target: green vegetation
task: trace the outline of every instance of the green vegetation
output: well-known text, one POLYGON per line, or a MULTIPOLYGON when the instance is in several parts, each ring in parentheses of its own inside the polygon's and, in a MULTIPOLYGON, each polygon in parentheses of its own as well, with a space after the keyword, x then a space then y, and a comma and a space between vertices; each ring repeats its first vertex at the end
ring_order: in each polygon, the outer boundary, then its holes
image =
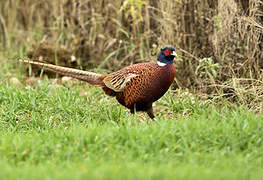
POLYGON ((261 179, 263 172, 262 140, 263 134, 262 125, 263 115, 250 112, 244 107, 239 107, 223 102, 217 105, 208 100, 199 100, 188 95, 180 96, 180 92, 169 91, 156 105, 156 109, 159 109, 159 124, 151 122, 147 117, 140 113, 132 115, 111 98, 104 95, 102 90, 93 87, 80 84, 70 88, 62 87, 56 87, 50 82, 45 79, 36 89, 29 86, 18 88, 8 85, 4 81, 0 85, 0 162, 1 168, 0 179, 71 179, 75 178, 122 179, 169 179, 173 178, 194 179, 261 179), (86 92, 85 96, 78 96, 84 91, 86 92))
POLYGON ((180 0, 173 1, 167 0, 116 0, 112 1, 98 0, 9 0, 0 2, 0 168, 0 179, 157 179, 254 179, 262 179, 263 175, 263 121, 263 70, 263 26, 262 15, 263 7, 262 0, 216 0, 212 1, 180 0), (134 63, 155 60, 159 48, 169 44, 174 45, 179 56, 176 62, 177 73, 174 85, 168 93, 156 103, 154 108, 159 119, 159 124, 152 122, 145 114, 139 113, 132 115, 112 98, 105 95, 102 90, 80 82, 70 81, 65 84, 50 78, 58 77, 49 75, 38 69, 25 69, 15 61, 19 58, 30 58, 56 64, 102 72, 110 72, 134 63))

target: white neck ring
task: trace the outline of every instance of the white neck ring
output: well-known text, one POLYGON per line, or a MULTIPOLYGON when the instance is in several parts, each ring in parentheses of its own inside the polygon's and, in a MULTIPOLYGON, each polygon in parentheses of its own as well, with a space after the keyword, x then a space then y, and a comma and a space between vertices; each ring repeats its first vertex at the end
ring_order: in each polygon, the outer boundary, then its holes
POLYGON ((157 62, 158 66, 164 67, 163 66, 167 65, 168 64, 158 61, 157 62))

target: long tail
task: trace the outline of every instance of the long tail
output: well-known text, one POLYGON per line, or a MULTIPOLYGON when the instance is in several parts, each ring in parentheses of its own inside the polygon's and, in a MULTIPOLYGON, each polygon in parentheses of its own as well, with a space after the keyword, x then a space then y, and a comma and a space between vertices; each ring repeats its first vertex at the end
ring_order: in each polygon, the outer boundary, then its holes
POLYGON ((90 72, 81 70, 65 67, 49 64, 33 61, 28 60, 24 60, 20 59, 19 61, 24 63, 28 63, 30 64, 39 66, 46 70, 52 71, 63 75, 72 77, 80 80, 85 81, 93 85, 103 87, 104 85, 103 81, 102 81, 105 76, 106 75, 90 72))

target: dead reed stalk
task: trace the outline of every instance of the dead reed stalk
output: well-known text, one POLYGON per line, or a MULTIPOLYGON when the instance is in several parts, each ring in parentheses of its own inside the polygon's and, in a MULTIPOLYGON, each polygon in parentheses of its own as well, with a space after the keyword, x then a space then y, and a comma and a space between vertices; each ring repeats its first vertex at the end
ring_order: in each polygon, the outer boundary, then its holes
MULTIPOLYGON (((177 49, 181 59, 176 63, 177 69, 176 86, 212 94, 219 93, 219 87, 231 82, 235 79, 241 78, 262 80, 263 56, 263 0, 222 0, 218 1, 176 0, 172 1, 168 0, 140 0, 136 1, 130 0, 118 0, 114 1, 106 0, 58 0, 54 1, 38 0, 9 0, 0 2, 0 32, 4 32, 1 38, 1 45, 7 49, 13 47, 22 47, 26 52, 35 42, 46 41, 52 44, 66 46, 78 59, 78 64, 84 68, 100 67, 104 69, 115 70, 127 65, 137 62, 155 60, 156 56, 150 56, 157 53, 160 47, 169 44, 174 45, 177 49), (155 44, 159 48, 152 48, 155 44)), ((223 88, 221 93, 226 93, 227 88, 223 88)))

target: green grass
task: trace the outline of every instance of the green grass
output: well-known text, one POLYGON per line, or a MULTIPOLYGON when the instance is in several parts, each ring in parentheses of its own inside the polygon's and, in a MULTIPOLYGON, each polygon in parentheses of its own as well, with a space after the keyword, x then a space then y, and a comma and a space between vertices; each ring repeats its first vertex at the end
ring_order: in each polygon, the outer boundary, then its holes
POLYGON ((263 147, 262 142, 263 132, 262 127, 263 115, 250 112, 246 108, 224 103, 217 105, 209 101, 191 100, 187 97, 177 98, 176 94, 169 92, 155 106, 159 119, 160 124, 151 122, 144 114, 131 115, 112 98, 105 96, 100 89, 80 84, 70 88, 63 87, 56 88, 46 80, 38 88, 26 87, 17 88, 9 85, 4 80, 0 84, 0 179, 86 179, 90 178, 103 179, 170 179, 174 178, 189 179, 261 179, 263 175, 263 147), (78 96, 82 92, 86 92, 85 96, 78 96))

